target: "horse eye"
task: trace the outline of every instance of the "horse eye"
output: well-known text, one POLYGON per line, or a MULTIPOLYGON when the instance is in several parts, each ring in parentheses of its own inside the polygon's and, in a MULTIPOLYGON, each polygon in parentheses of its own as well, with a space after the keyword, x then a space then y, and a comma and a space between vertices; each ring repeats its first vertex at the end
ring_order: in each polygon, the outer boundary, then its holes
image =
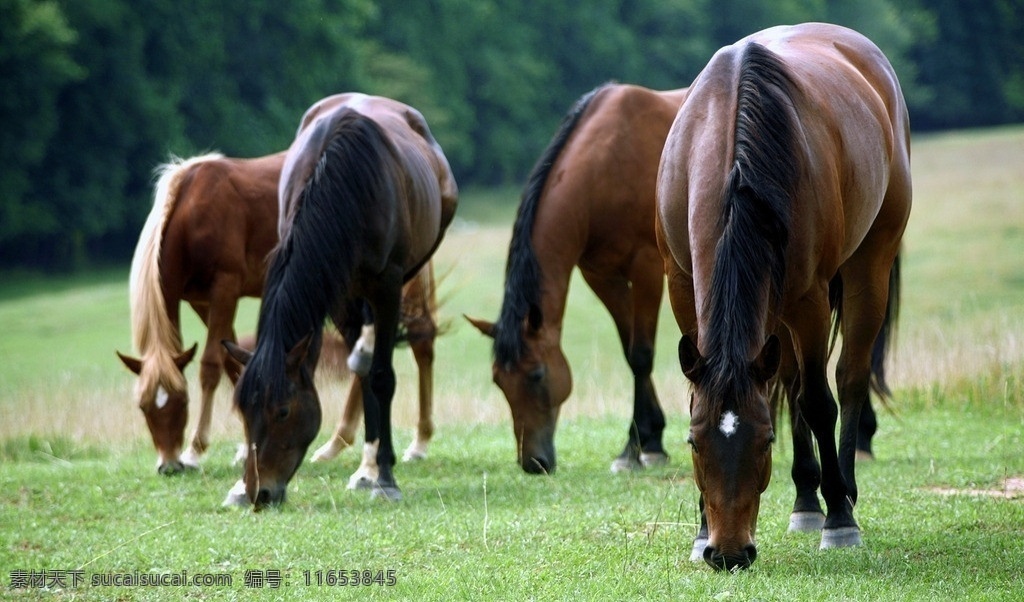
POLYGON ((687 442, 690 446, 693 453, 699 453, 698 448, 691 434, 687 439, 687 442))
POLYGON ((286 405, 281 407, 277 410, 276 417, 279 420, 283 420, 287 419, 290 413, 290 407, 286 405))
POLYGON ((531 383, 540 383, 544 378, 546 374, 546 368, 542 365, 530 371, 527 376, 531 383))

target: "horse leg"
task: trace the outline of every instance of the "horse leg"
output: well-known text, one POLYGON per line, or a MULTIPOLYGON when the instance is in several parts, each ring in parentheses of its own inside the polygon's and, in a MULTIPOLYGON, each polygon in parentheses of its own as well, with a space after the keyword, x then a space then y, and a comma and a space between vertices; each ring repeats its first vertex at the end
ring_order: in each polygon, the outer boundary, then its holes
POLYGON ((840 268, 844 286, 843 309, 843 336, 841 352, 835 373, 841 410, 839 457, 841 470, 849 488, 852 502, 856 503, 858 495, 855 473, 855 461, 863 408, 869 406, 872 351, 884 320, 888 301, 889 271, 890 262, 885 255, 874 252, 878 247, 869 236, 861 247, 867 255, 856 253, 840 268))
MULTIPOLYGON (((781 391, 773 397, 773 402, 779 406, 783 404, 782 391, 789 400, 789 414, 793 447, 793 463, 790 474, 797 492, 788 528, 789 532, 804 532, 821 531, 825 518, 818 496, 818 489, 821 483, 821 470, 816 457, 812 434, 800 411, 800 373, 788 329, 781 327, 778 332, 782 345, 783 353, 778 378, 781 391)), ((779 408, 773 411, 773 417, 777 416, 779 408)))
POLYGON ((428 446, 434 431, 432 416, 433 394, 433 367, 435 356, 435 341, 438 331, 435 319, 437 302, 432 262, 428 262, 413 279, 407 283, 403 290, 401 315, 406 328, 406 334, 417 366, 418 384, 419 413, 415 438, 403 454, 403 462, 426 458, 428 446))
POLYGON ((827 377, 829 307, 827 299, 827 288, 823 287, 820 295, 806 298, 806 303, 791 314, 796 318, 789 325, 794 340, 797 357, 802 359, 801 376, 803 386, 798 408, 817 440, 821 466, 821 492, 826 504, 827 514, 822 530, 821 548, 861 545, 860 531, 853 515, 853 504, 848 486, 840 466, 835 434, 838 411, 827 377))
POLYGON ((182 462, 188 466, 197 467, 201 456, 206 452, 209 442, 209 432, 212 418, 214 395, 221 378, 226 353, 221 343, 222 340, 235 340, 233 325, 237 308, 239 287, 223 282, 217 282, 211 289, 209 304, 203 312, 193 303, 193 307, 207 326, 207 338, 200 365, 201 402, 199 418, 189 448, 182 456, 182 462))
MULTIPOLYGON (((661 297, 663 277, 659 269, 655 278, 638 277, 631 283, 623 276, 605 276, 592 271, 583 271, 584 278, 612 316, 626 358, 634 378, 634 409, 624 449, 611 465, 612 473, 641 469, 645 466, 665 463, 668 459, 662 444, 662 436, 665 426, 665 418, 657 399, 651 379, 654 339, 657 322, 657 312, 661 297)), ((657 268, 660 263, 650 262, 657 268)))
MULTIPOLYGON (((418 375, 419 413, 415 438, 403 454, 403 461, 426 459, 427 451, 434 429, 432 414, 433 370, 434 354, 434 333, 425 338, 413 340, 411 344, 413 354, 417 365, 418 375)), ((414 336, 410 330, 410 337, 414 336)))
POLYGON ((700 524, 698 532, 694 539, 689 560, 692 562, 702 562, 704 559, 704 551, 708 544, 709 538, 709 530, 707 520, 703 495, 701 493, 698 503, 700 518, 700 524))
POLYGON ((334 458, 342 451, 353 444, 355 440, 355 433, 363 414, 362 379, 355 373, 343 411, 342 417, 330 440, 315 451, 311 458, 311 462, 327 461, 334 458))
POLYGON ((376 328, 376 339, 370 373, 363 381, 363 392, 366 454, 370 448, 375 448, 376 454, 377 476, 372 488, 374 497, 382 497, 391 501, 401 500, 401 493, 393 475, 396 456, 394 450, 391 425, 391 407, 395 390, 395 374, 392 362, 399 318, 401 295, 401 273, 395 269, 393 274, 383 274, 380 278, 380 292, 372 302, 374 321, 376 328))

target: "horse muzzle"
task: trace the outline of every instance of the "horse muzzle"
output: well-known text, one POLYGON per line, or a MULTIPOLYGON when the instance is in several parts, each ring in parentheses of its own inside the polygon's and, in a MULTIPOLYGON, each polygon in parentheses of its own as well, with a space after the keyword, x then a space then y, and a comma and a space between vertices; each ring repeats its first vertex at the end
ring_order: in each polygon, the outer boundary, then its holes
POLYGON ((733 571, 741 569, 747 569, 755 560, 757 556, 757 551, 755 545, 751 544, 746 545, 737 552, 727 553, 722 553, 715 547, 710 544, 704 548, 703 557, 706 563, 716 570, 724 570, 733 571))

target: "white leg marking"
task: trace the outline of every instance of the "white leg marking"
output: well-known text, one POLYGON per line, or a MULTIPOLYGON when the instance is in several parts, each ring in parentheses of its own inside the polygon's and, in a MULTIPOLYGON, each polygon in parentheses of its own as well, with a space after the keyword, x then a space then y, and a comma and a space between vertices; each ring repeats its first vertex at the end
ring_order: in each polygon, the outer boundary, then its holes
POLYGON ((361 334, 347 360, 348 365, 350 370, 362 377, 368 376, 370 370, 375 342, 375 330, 373 325, 363 325, 361 334))
POLYGON ((181 463, 187 467, 192 468, 199 468, 200 464, 200 457, 191 446, 180 456, 181 463))
POLYGON ((227 494, 222 504, 222 507, 247 507, 249 504, 249 500, 247 496, 244 481, 240 478, 232 487, 227 494))
POLYGON ((238 444, 232 463, 233 466, 243 465, 247 458, 247 449, 246 444, 243 442, 238 444))
POLYGON ((330 440, 315 451, 311 458, 311 462, 320 462, 330 460, 338 456, 340 452, 350 446, 340 437, 333 436, 330 440))
POLYGON ((364 444, 363 456, 361 464, 357 470, 350 478, 347 487, 349 489, 361 489, 370 488, 377 482, 379 475, 379 468, 376 462, 377 451, 379 446, 379 439, 373 442, 364 444))
POLYGON ((403 461, 407 462, 417 460, 426 459, 429 442, 420 440, 418 435, 405 451, 403 455, 403 461))

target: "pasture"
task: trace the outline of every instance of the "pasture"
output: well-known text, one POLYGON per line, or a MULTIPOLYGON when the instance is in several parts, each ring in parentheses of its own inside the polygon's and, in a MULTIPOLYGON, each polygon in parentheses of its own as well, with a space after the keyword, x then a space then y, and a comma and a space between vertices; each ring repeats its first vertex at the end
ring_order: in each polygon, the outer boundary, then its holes
MULTIPOLYGON (((346 589, 349 597, 440 600, 465 599, 1012 600, 1024 587, 1024 127, 920 136, 913 143, 914 207, 905 240, 902 316, 889 374, 895 393, 893 412, 880 411, 875 461, 858 465, 861 498, 856 509, 866 546, 819 553, 817 536, 785 533, 792 497, 788 428, 776 444, 773 479, 761 503, 758 562, 742 574, 719 574, 687 559, 698 518, 686 440, 688 389, 674 354, 679 334, 665 304, 661 316, 654 382, 668 419, 665 441, 672 463, 642 473, 612 476, 607 467, 620 448, 630 410, 631 382, 609 318, 579 277, 571 290, 563 344, 574 374, 574 391, 563 409, 556 439, 560 466, 553 477, 530 477, 518 469, 506 401, 491 381, 490 343, 462 320, 462 313, 493 320, 499 309, 506 250, 517 191, 463 191, 457 220, 435 257, 445 334, 437 342, 434 442, 425 461, 395 467, 406 499, 392 505, 344 488, 359 459, 353 449, 328 464, 302 464, 282 508, 260 513, 220 509, 220 500, 241 472, 230 462, 242 433, 226 381, 219 388, 210 450, 201 471, 170 478, 157 476, 153 447, 132 395, 133 379, 113 353, 130 350, 126 267, 63 280, 0 274, 0 587, 5 597, 60 599, 157 599, 170 594, 201 599, 331 599, 346 589), (108 587, 89 583, 117 573, 179 575, 230 574, 232 584, 108 587), (84 583, 13 591, 9 587, 22 570, 49 578, 80 570, 84 583), (337 570, 394 571, 396 585, 339 586, 337 570)), ((409 351, 396 351, 399 386, 395 401, 396 449, 405 448, 415 427, 415 370, 409 351)), ((314 447, 330 436, 349 383, 320 379, 325 421, 314 447)), ((257 302, 247 301, 236 322, 240 335, 254 329, 257 302)), ((190 310, 183 310, 187 346, 205 335, 190 310)), ((187 370, 195 418, 199 389, 195 364, 187 370)))

